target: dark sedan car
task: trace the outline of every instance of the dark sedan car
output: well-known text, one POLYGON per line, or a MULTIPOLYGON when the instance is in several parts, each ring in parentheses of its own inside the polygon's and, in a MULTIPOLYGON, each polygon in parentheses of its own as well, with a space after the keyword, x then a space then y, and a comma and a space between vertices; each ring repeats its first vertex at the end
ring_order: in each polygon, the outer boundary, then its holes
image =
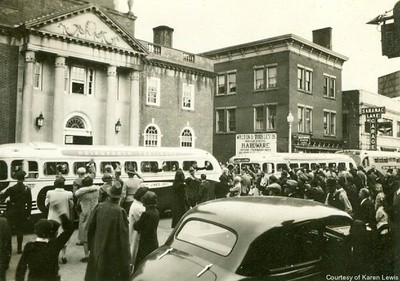
POLYGON ((349 233, 352 222, 351 217, 343 211, 311 201, 284 197, 238 197, 211 201, 197 206, 185 214, 164 245, 148 256, 134 274, 133 280, 186 280, 299 280, 326 280, 326 276, 343 274, 351 256, 351 249, 349 241, 349 233))

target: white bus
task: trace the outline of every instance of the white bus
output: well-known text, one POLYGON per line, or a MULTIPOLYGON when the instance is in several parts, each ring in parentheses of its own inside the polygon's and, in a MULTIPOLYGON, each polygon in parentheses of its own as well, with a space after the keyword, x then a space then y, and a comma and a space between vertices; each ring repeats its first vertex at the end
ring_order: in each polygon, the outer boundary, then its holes
POLYGON ((239 172, 245 166, 254 172, 260 170, 267 174, 274 174, 279 176, 281 172, 289 167, 293 170, 302 167, 308 170, 316 170, 317 165, 323 168, 332 168, 349 170, 350 168, 355 167, 356 164, 352 158, 346 155, 343 155, 328 153, 259 153, 255 154, 243 154, 234 156, 230 158, 229 162, 237 166, 239 172))
POLYGON ((400 152, 379 151, 359 150, 343 150, 336 152, 338 154, 347 155, 353 158, 357 165, 363 166, 366 171, 374 167, 379 171, 384 174, 391 168, 395 174, 399 168, 400 170, 400 152))
MULTIPOLYGON (((73 181, 77 178, 77 170, 81 167, 87 168, 90 163, 94 163, 95 177, 94 183, 100 185, 107 165, 111 165, 115 169, 118 165, 121 169, 121 179, 128 178, 127 173, 128 168, 136 170, 144 180, 144 185, 148 187, 158 195, 160 213, 171 208, 171 187, 175 176, 175 172, 179 167, 188 175, 189 168, 197 165, 196 175, 200 178, 200 174, 204 173, 211 182, 217 182, 221 173, 221 169, 217 160, 209 153, 203 150, 188 148, 156 147, 105 146, 60 146, 50 143, 33 143, 25 144, 18 143, 0 145, 0 192, 16 183, 15 172, 20 169, 24 170, 27 174, 25 184, 32 190, 32 214, 39 214, 45 211, 44 201, 47 191, 52 188, 56 175, 61 174, 66 180, 65 184, 67 190, 72 190, 73 181)), ((5 212, 5 204, 0 204, 0 211, 5 212)))

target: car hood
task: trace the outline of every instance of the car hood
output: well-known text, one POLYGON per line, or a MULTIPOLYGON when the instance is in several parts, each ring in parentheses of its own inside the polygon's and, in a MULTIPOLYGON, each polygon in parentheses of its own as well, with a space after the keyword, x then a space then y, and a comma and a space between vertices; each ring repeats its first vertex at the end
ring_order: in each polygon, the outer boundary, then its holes
POLYGON ((166 246, 162 246, 148 256, 135 272, 132 280, 143 281, 154 281, 158 280, 162 281, 175 280, 184 280, 213 281, 217 279, 217 276, 214 270, 218 267, 206 261, 197 257, 166 246))

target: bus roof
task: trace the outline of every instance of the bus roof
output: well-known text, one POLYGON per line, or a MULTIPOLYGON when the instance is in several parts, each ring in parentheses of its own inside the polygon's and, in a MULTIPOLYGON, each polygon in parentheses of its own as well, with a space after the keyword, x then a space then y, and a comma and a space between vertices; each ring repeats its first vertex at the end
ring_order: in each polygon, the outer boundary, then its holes
POLYGON ((38 142, 36 143, 22 143, 4 144, 0 145, 0 158, 14 158, 18 157, 31 158, 44 158, 77 157, 114 157, 127 156, 131 157, 162 156, 167 156, 186 157, 195 155, 198 156, 211 156, 211 154, 204 150, 193 148, 169 147, 147 147, 121 146, 91 145, 70 146, 66 145, 58 145, 51 143, 38 142))
POLYGON ((312 159, 319 160, 337 160, 344 159, 348 160, 352 158, 347 155, 342 154, 324 153, 261 153, 259 154, 246 154, 236 155, 230 158, 230 162, 234 162, 236 158, 236 160, 240 160, 245 163, 248 158, 247 162, 252 161, 271 160, 276 159, 291 160, 308 160, 312 159))

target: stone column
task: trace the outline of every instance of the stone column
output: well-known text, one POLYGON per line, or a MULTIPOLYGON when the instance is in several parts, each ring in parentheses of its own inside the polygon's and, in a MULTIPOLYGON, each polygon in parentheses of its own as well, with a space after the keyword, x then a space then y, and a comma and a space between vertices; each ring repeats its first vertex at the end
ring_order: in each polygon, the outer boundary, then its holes
POLYGON ((139 92, 139 71, 132 71, 130 77, 131 82, 130 87, 130 105, 129 128, 129 138, 131 146, 139 146, 139 138, 140 133, 139 131, 140 125, 140 121, 139 92))
POLYGON ((119 117, 116 112, 116 103, 117 103, 116 99, 117 89, 117 66, 108 66, 107 73, 107 81, 106 104, 106 115, 104 116, 105 120, 105 145, 113 145, 115 140, 115 124, 119 117))
POLYGON ((31 51, 27 51, 25 54, 25 60, 24 79, 22 101, 22 115, 21 138, 21 142, 25 142, 25 143, 30 141, 30 128, 34 125, 32 115, 33 117, 32 108, 32 100, 34 84, 34 78, 35 56, 35 52, 31 51))
POLYGON ((64 128, 64 105, 63 103, 65 70, 65 57, 56 57, 55 64, 55 76, 53 108, 53 121, 52 125, 53 137, 53 142, 57 144, 64 144, 63 136, 64 128))

